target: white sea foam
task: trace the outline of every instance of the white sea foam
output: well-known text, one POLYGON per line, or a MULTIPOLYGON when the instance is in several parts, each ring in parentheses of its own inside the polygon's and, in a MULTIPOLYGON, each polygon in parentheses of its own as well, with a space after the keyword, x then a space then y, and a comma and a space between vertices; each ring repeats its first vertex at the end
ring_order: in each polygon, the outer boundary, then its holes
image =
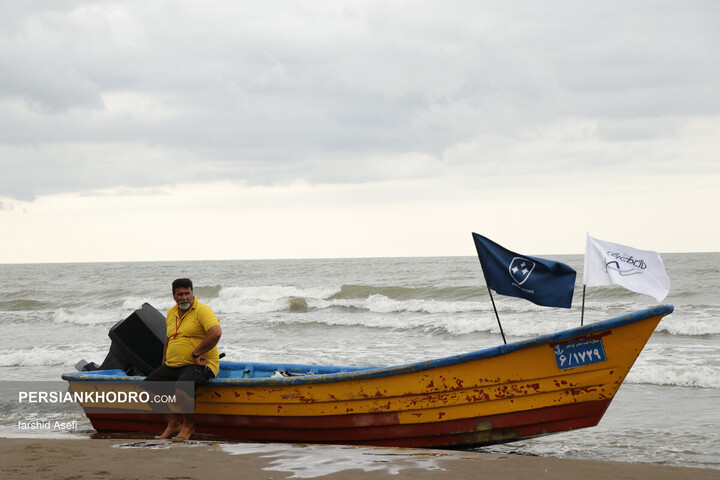
POLYGON ((428 450, 407 450, 367 447, 320 445, 273 445, 244 443, 231 445, 227 444, 220 445, 223 450, 234 455, 252 454, 267 458, 270 464, 265 470, 292 473, 291 478, 313 478, 340 475, 347 470, 361 470, 365 472, 383 471, 395 476, 407 469, 419 469, 425 471, 443 471, 440 460, 444 457, 453 457, 454 453, 440 453, 428 450))
POLYGON ((175 304, 171 296, 168 296, 160 298, 153 298, 133 296, 127 297, 124 300, 122 304, 123 311, 127 312, 126 316, 130 314, 133 311, 141 308, 144 303, 148 303, 161 312, 165 312, 166 311, 175 304))
POLYGON ((685 366, 677 365, 635 365, 631 370, 626 379, 628 383, 668 386, 691 387, 720 389, 720 367, 708 365, 689 365, 685 366))
POLYGON ((300 288, 289 286, 267 285, 269 286, 245 287, 225 287, 221 289, 217 298, 211 299, 208 303, 216 313, 267 313, 287 310, 291 307, 293 298, 303 298, 308 302, 329 297, 339 290, 335 288, 300 288))

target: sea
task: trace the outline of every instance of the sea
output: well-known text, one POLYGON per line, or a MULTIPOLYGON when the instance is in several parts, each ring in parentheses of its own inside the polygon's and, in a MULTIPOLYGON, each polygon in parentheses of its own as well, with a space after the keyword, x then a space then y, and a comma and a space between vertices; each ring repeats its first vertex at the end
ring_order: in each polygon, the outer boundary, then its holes
MULTIPOLYGON (((81 360, 101 363, 110 349, 109 328, 147 302, 163 313, 173 305, 170 284, 174 278, 189 277, 194 281, 197 299, 210 305, 221 320, 223 335, 219 347, 226 360, 334 365, 395 365, 464 353, 502 344, 503 340, 477 257, 421 257, 405 258, 310 259, 0 265, 0 380, 6 392, 19 382, 56 382, 81 360)), ((674 313, 662 320, 598 426, 581 430, 477 449, 484 452, 582 459, 594 459, 720 469, 720 253, 670 253, 662 255, 672 286, 664 304, 674 304, 674 313)), ((582 255, 548 255, 543 257, 569 264, 579 272, 572 309, 543 308, 521 299, 493 295, 507 343, 556 332, 580 325, 583 302, 582 255)), ((77 405, 46 407, 21 403, 7 394, 0 402, 0 436, 53 435, 67 438, 92 436, 92 428, 77 405), (61 428, 50 432, 39 427, 41 422, 61 422, 61 428)), ((656 305, 655 299, 614 286, 587 288, 584 303, 584 323, 600 321, 656 305)))

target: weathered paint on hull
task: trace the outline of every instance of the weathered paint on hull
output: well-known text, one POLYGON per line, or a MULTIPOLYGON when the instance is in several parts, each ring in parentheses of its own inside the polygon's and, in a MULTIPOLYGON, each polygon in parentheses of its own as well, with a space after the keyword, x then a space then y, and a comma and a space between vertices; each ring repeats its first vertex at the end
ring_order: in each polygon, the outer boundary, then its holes
MULTIPOLYGON (((409 365, 348 373, 276 379, 260 378, 245 379, 217 378, 196 392, 196 432, 254 441, 367 444, 415 447, 456 447, 497 443, 596 425, 662 317, 672 311, 672 307, 658 307, 616 319, 535 339, 468 354, 409 365), (571 368, 560 369, 556 348, 600 341, 606 358, 571 368)), ((97 431, 161 431, 164 427, 160 418, 150 414, 109 415, 106 411, 85 409, 97 431)), ((67 375, 74 389, 93 384, 89 377, 73 382, 79 375, 67 375)))

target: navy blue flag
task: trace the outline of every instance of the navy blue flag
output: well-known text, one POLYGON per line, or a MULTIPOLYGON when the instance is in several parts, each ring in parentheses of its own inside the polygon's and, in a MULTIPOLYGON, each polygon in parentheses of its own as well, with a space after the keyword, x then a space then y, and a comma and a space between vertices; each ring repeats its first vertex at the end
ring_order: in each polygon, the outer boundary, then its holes
POLYGON ((576 279, 576 271, 567 265, 562 263, 518 254, 508 250, 486 238, 473 232, 473 237, 487 285, 491 289, 499 294, 523 298, 541 306, 570 308, 576 279))

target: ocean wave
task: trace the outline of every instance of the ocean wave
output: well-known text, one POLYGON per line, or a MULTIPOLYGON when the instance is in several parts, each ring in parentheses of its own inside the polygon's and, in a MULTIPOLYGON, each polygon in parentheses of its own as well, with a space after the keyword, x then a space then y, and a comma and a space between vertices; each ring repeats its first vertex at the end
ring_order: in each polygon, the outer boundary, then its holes
MULTIPOLYGON (((311 315, 308 319, 292 316, 287 319, 287 323, 330 322, 325 318, 321 319, 315 318, 319 312, 333 311, 342 317, 342 312, 378 314, 444 315, 446 324, 439 324, 435 327, 451 332, 486 331, 482 328, 470 329, 466 327, 458 329, 448 325, 465 316, 474 314, 481 317, 494 310, 486 293, 484 299, 476 289, 466 286, 441 288, 346 285, 339 287, 323 287, 303 288, 279 285, 250 287, 223 287, 216 297, 207 302, 217 314, 244 315, 286 312, 311 315)), ((507 334, 522 337, 529 337, 551 333, 578 326, 580 322, 582 300, 577 298, 572 309, 552 309, 511 297, 500 297, 495 302, 502 321, 508 323, 507 334)), ((637 295, 630 295, 609 303, 596 300, 586 300, 584 318, 585 324, 609 319, 646 308, 652 304, 640 302, 637 295)), ((676 316, 667 317, 658 329, 672 335, 712 335, 720 333, 720 323, 714 317, 700 318, 691 323, 676 316)), ((352 323, 374 326, 376 322, 373 318, 361 319, 351 319, 352 323)), ((169 308, 174 304, 170 299, 155 304, 157 308, 169 308)), ((425 328, 424 319, 416 322, 425 328)), ((344 323, 347 319, 338 321, 344 323)))
POLYGON ((205 286, 194 286, 194 292, 197 297, 205 299, 214 298, 218 297, 220 293, 224 286, 217 284, 219 285, 205 286))
POLYGON ((0 351, 0 367, 16 367, 33 366, 37 367, 48 366, 58 366, 71 364, 73 365, 83 357, 90 358, 99 358, 101 361, 107 353, 107 347, 100 347, 93 345, 62 345, 58 346, 50 346, 34 347, 28 350, 19 351, 17 350, 6 350, 0 351))
MULTIPOLYGON (((481 312, 491 310, 492 306, 486 295, 484 299, 473 289, 473 293, 469 295, 470 287, 448 288, 437 289, 392 287, 354 286, 303 288, 288 286, 271 285, 252 287, 225 287, 220 291, 218 298, 209 300, 208 304, 218 313, 265 313, 298 309, 314 309, 319 310, 332 308, 351 309, 379 313, 399 313, 403 312, 436 314, 441 313, 452 314, 476 311, 481 312), (440 295, 422 295, 431 291, 444 293, 440 295)), ((506 312, 536 312, 545 309, 531 303, 511 299, 499 308, 506 312)))
POLYGON ((684 315, 683 316, 673 315, 663 318, 658 327, 657 331, 665 332, 671 335, 682 336, 695 336, 720 335, 720 318, 713 316, 704 316, 699 314, 690 318, 684 315))
POLYGON ((314 300, 308 303, 309 307, 322 309, 336 307, 349 308, 367 311, 377 313, 395 313, 404 312, 437 314, 438 313, 463 313, 473 311, 482 311, 484 308, 481 303, 464 301, 452 302, 445 301, 420 299, 402 300, 392 299, 380 294, 372 294, 365 298, 349 299, 336 299, 332 298, 328 300, 314 300))
POLYGON ((664 386, 692 387, 720 389, 720 366, 706 365, 634 365, 626 379, 626 383, 645 384, 650 384, 664 386))
POLYGON ((91 311, 80 312, 67 309, 60 309, 52 313, 51 320, 54 323, 65 324, 88 325, 102 325, 104 324, 111 325, 126 317, 125 311, 114 310, 108 311, 99 311, 95 310, 91 311))
POLYGON ((329 300, 353 299, 359 299, 366 298, 377 295, 397 300, 426 300, 456 302, 469 301, 476 300, 480 298, 487 298, 487 293, 482 288, 475 286, 433 287, 382 286, 362 285, 342 285, 339 291, 330 297, 329 300))
POLYGON ((220 290, 217 298, 211 299, 206 303, 218 314, 242 314, 265 313, 288 311, 302 312, 307 310, 313 300, 326 298, 336 293, 338 289, 321 287, 315 288, 300 288, 289 286, 267 285, 269 286, 245 287, 225 287, 220 290))
POLYGON ((31 299, 12 299, 8 300, 4 300, 0 301, 0 311, 26 311, 41 310, 49 308, 52 304, 44 301, 31 299))
MULTIPOLYGON (((396 312, 391 309, 383 308, 373 311, 366 310, 364 314, 353 308, 347 308, 343 310, 316 310, 310 315, 283 315, 261 316, 248 319, 241 315, 232 315, 224 318, 230 328, 250 322, 259 329, 266 325, 282 325, 300 328, 304 325, 314 324, 329 327, 362 327, 372 330, 415 330, 424 334, 460 336, 477 333, 500 335, 500 327, 490 306, 485 311, 475 310, 447 315, 441 312, 432 314, 426 312, 418 313, 406 311, 396 312)), ((559 318, 551 320, 528 321, 521 316, 500 315, 505 336, 521 339, 547 334, 552 334, 562 330, 579 326, 579 318, 559 318)), ((328 335, 333 335, 332 331, 328 329, 328 335)))
POLYGON ((131 296, 124 299, 122 303, 122 309, 127 312, 127 315, 140 308, 141 308, 144 303, 148 303, 161 312, 166 312, 171 307, 176 304, 170 295, 166 296, 168 297, 155 298, 131 296))

